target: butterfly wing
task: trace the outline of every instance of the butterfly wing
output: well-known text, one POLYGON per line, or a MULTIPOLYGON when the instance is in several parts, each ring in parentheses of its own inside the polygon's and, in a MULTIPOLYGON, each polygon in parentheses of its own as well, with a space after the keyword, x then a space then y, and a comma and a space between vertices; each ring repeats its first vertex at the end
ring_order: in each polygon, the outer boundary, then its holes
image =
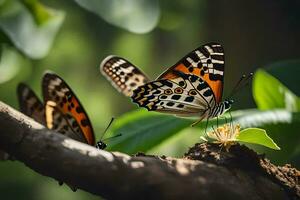
POLYGON ((106 57, 101 63, 100 66, 100 70, 103 75, 108 79, 117 90, 127 96, 132 96, 134 90, 140 86, 145 84, 145 83, 149 82, 149 79, 144 73, 131 63, 125 59, 114 55, 106 57))
POLYGON ((195 75, 189 74, 184 74, 184 73, 175 71, 177 77, 170 80, 163 79, 150 82, 140 87, 134 91, 134 95, 132 96, 133 102, 137 103, 139 106, 147 108, 148 110, 161 112, 178 115, 179 116, 205 116, 208 114, 208 110, 213 107, 216 103, 213 93, 208 84, 199 77, 195 75))
POLYGON ((52 125, 50 120, 48 123, 48 119, 54 118, 53 112, 46 111, 47 125, 49 129, 51 126, 55 127, 55 122, 63 123, 62 122, 67 120, 66 124, 67 123, 71 123, 71 128, 75 128, 75 127, 79 126, 80 130, 73 133, 74 134, 84 134, 82 135, 89 144, 94 146, 95 140, 94 132, 87 114, 78 99, 75 95, 71 89, 64 80, 54 73, 46 72, 43 78, 42 85, 44 99, 45 105, 50 105, 56 109, 55 113, 56 112, 61 113, 61 116, 65 116, 63 120, 59 121, 52 120, 52 125), (75 122, 70 122, 69 116, 75 120, 77 124, 75 122), (74 123, 74 127, 73 127, 72 123, 74 123))
POLYGON ((196 49, 185 56, 178 62, 170 68, 161 74, 156 80, 164 79, 171 80, 178 77, 178 74, 174 71, 179 71, 188 74, 192 74, 202 78, 209 86, 213 92, 217 103, 218 103, 222 100, 224 69, 224 65, 225 61, 224 56, 224 52, 223 48, 220 44, 216 43, 208 43, 196 49))
POLYGON ((23 83, 20 83, 17 88, 17 94, 19 103, 20 111, 26 115, 32 118, 36 121, 44 125, 46 125, 45 118, 45 111, 43 103, 40 100, 33 91, 33 90, 30 89, 30 87, 23 83))
POLYGON ((62 134, 66 136, 81 142, 88 143, 87 139, 84 137, 84 133, 81 130, 81 128, 77 122, 75 118, 74 118, 69 114, 63 114, 59 109, 54 102, 50 101, 48 101, 45 107, 47 127, 50 129, 62 134))

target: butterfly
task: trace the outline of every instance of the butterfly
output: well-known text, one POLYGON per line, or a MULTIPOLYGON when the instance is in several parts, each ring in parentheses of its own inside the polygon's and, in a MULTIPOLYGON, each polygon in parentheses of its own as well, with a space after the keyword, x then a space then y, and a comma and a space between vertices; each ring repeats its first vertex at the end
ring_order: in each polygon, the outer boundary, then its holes
POLYGON ((185 56, 174 65, 162 73, 156 80, 152 81, 140 70, 126 59, 116 56, 109 56, 102 61, 100 65, 100 71, 112 84, 116 88, 125 95, 131 97, 134 102, 150 111, 154 111, 171 114, 182 117, 187 117, 196 116, 200 118, 195 124, 205 119, 209 119, 221 115, 231 108, 233 100, 228 100, 222 101, 222 96, 224 80, 224 65, 225 63, 223 47, 217 43, 208 43, 192 51, 185 56))
MULTIPOLYGON (((76 140, 90 145, 95 146, 99 149, 105 149, 107 145, 103 141, 95 142, 95 137, 92 125, 87 114, 79 100, 71 89, 63 79, 54 73, 48 72, 43 75, 42 84, 43 102, 41 101, 30 87, 23 83, 18 84, 17 94, 21 112, 50 129, 76 140)), ((113 122, 111 121, 109 125, 113 122)))
MULTIPOLYGON (((95 144, 95 138, 94 131, 88 116, 79 100, 69 86, 62 78, 55 74, 50 72, 44 74, 42 81, 42 90, 44 103, 41 102, 37 96, 26 84, 22 83, 18 84, 17 93, 21 112, 22 112, 48 128, 69 137, 78 141, 86 143, 100 149, 105 149, 107 145, 101 139, 95 144)), ((67 184, 74 192, 77 188, 69 184, 67 184)), ((113 121, 112 119, 104 132, 103 136, 113 121)), ((63 181, 59 181, 59 185, 63 185, 63 181)), ((121 134, 113 136, 113 137, 117 137, 121 134)))

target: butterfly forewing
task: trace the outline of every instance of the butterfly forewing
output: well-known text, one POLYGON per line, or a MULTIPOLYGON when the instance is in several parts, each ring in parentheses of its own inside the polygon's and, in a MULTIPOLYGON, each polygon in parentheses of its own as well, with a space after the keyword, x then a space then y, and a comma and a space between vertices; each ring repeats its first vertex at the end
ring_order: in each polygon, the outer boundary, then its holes
POLYGON ((56 103, 51 101, 48 101, 45 107, 46 115, 47 126, 48 128, 64 135, 71 138, 84 143, 88 143, 88 142, 84 136, 84 133, 82 133, 81 128, 77 122, 72 116, 68 114, 64 114, 56 107, 56 103))
POLYGON ((20 111, 26 115, 32 118, 36 121, 44 125, 46 125, 45 118, 45 111, 44 106, 43 104, 32 90, 26 84, 22 83, 18 84, 17 93, 20 109, 20 111))
POLYGON ((223 48, 220 44, 216 43, 208 43, 196 49, 185 56, 180 61, 164 72, 156 80, 162 79, 166 79, 171 80, 179 76, 175 71, 179 71, 186 74, 192 74, 201 77, 209 86, 213 92, 218 104, 222 99, 223 84, 224 70, 224 52, 223 48))
POLYGON ((213 94, 208 84, 199 77, 194 75, 181 73, 176 72, 177 77, 171 80, 165 80, 167 79, 153 81, 146 84, 142 86, 135 90, 132 98, 134 102, 139 104, 139 106, 147 108, 149 110, 154 110, 160 112, 164 112, 174 114, 181 116, 185 116, 204 115, 210 107, 214 106, 216 102, 213 94))
POLYGON ((88 117, 84 109, 78 99, 75 95, 71 89, 64 80, 55 74, 47 72, 43 78, 42 85, 44 100, 45 104, 50 106, 46 112, 47 123, 48 129, 55 126, 60 127, 71 126, 67 128, 76 131, 70 134, 75 134, 72 138, 76 137, 76 134, 83 134, 83 139, 84 137, 88 144, 93 145, 95 144, 95 138, 92 126, 88 117), (57 120, 55 115, 61 115, 61 120, 57 120), (55 109, 52 113, 51 109, 51 105, 55 109), (52 122, 47 120, 53 118, 52 122), (77 127, 81 127, 79 131, 77 127), (62 124, 55 124, 57 123, 64 123, 62 124))
POLYGON ((140 70, 135 66, 131 63, 125 59, 117 56, 109 56, 104 59, 100 65, 100 70, 103 75, 109 80, 116 89, 122 93, 127 96, 132 96, 134 90, 140 86, 143 85, 149 81, 148 77, 140 70))

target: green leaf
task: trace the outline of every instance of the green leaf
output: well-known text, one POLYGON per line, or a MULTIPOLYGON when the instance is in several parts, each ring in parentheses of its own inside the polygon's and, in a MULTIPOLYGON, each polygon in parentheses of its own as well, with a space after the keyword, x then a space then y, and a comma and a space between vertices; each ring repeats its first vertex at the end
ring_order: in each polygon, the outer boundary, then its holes
POLYGON ((51 9, 45 7, 40 4, 34 4, 38 6, 32 6, 31 13, 28 9, 29 5, 26 7, 20 2, 16 0, 10 0, 1 5, 0 20, 0 27, 4 33, 8 36, 14 45, 27 56, 34 59, 38 59, 42 58, 46 56, 51 47, 55 37, 64 19, 64 14, 63 12, 51 9))
POLYGON ((282 84, 275 78, 260 68, 254 75, 253 86, 253 93, 255 101, 259 109, 264 110, 279 108, 284 108, 290 111, 300 111, 300 101, 298 97, 282 84))
POLYGON ((237 138, 238 141, 243 142, 257 144, 265 146, 272 149, 279 150, 281 150, 280 149, 274 141, 269 137, 264 129, 254 128, 248 128, 241 131, 237 138))
POLYGON ((109 150, 121 151, 127 153, 135 153, 139 151, 146 151, 157 145, 171 136, 177 133, 181 130, 191 125, 191 121, 189 120, 178 118, 172 116, 155 113, 150 113, 144 110, 138 110, 126 114, 119 118, 113 126, 111 130, 114 134, 113 135, 117 134, 122 133, 122 136, 115 139, 110 142, 108 146, 109 150))
POLYGON ((107 22, 114 25, 135 33, 145 33, 149 32, 154 29, 158 22, 160 14, 160 9, 158 0, 113 0, 115 1, 107 0, 76 0, 74 1, 84 8, 96 14, 102 18, 107 22))
POLYGON ((269 73, 276 78, 286 86, 295 94, 300 97, 299 73, 300 75, 300 60, 285 60, 287 61, 282 61, 273 63, 267 66, 266 67, 267 72, 269 73))

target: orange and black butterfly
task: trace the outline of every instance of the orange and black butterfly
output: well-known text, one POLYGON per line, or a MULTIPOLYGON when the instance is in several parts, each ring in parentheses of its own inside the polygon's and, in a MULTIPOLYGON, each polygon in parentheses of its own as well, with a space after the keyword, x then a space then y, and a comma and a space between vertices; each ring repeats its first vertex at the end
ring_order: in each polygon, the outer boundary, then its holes
MULTIPOLYGON (((100 149, 105 149, 107 145, 101 140, 95 144, 95 138, 94 131, 88 116, 83 107, 74 93, 64 80, 54 73, 48 72, 44 74, 42 81, 42 90, 44 103, 42 103, 32 90, 27 85, 20 83, 18 87, 17 92, 21 112, 32 118, 36 121, 42 124, 48 128, 69 137, 78 141, 86 143, 100 149)), ((68 185, 74 192, 77 188, 69 184, 68 185)), ((110 125, 111 125, 113 118, 104 132, 104 134, 110 125)), ((63 181, 59 181, 59 185, 63 185, 63 181)), ((115 137, 121 134, 114 136, 115 137)))
POLYGON ((226 100, 222 102, 222 96, 224 80, 224 51, 222 46, 217 43, 208 43, 194 50, 185 56, 178 62, 164 72, 154 81, 149 81, 150 79, 136 67, 125 59, 115 56, 109 56, 100 63, 100 71, 112 84, 115 87, 126 96, 130 96, 135 103, 142 107, 146 108, 150 111, 154 111, 172 114, 185 117, 198 116, 200 121, 204 119, 214 118, 224 113, 231 108, 232 100, 226 100))
POLYGON ((54 73, 48 72, 44 74, 42 82, 42 90, 44 103, 42 103, 32 90, 27 85, 20 83, 17 91, 19 102, 21 112, 31 117, 36 121, 44 125, 48 128, 67 136, 78 141, 83 142, 101 149, 106 148, 106 144, 100 140, 96 145, 94 131, 88 116, 80 102, 71 89, 64 80, 54 73))

